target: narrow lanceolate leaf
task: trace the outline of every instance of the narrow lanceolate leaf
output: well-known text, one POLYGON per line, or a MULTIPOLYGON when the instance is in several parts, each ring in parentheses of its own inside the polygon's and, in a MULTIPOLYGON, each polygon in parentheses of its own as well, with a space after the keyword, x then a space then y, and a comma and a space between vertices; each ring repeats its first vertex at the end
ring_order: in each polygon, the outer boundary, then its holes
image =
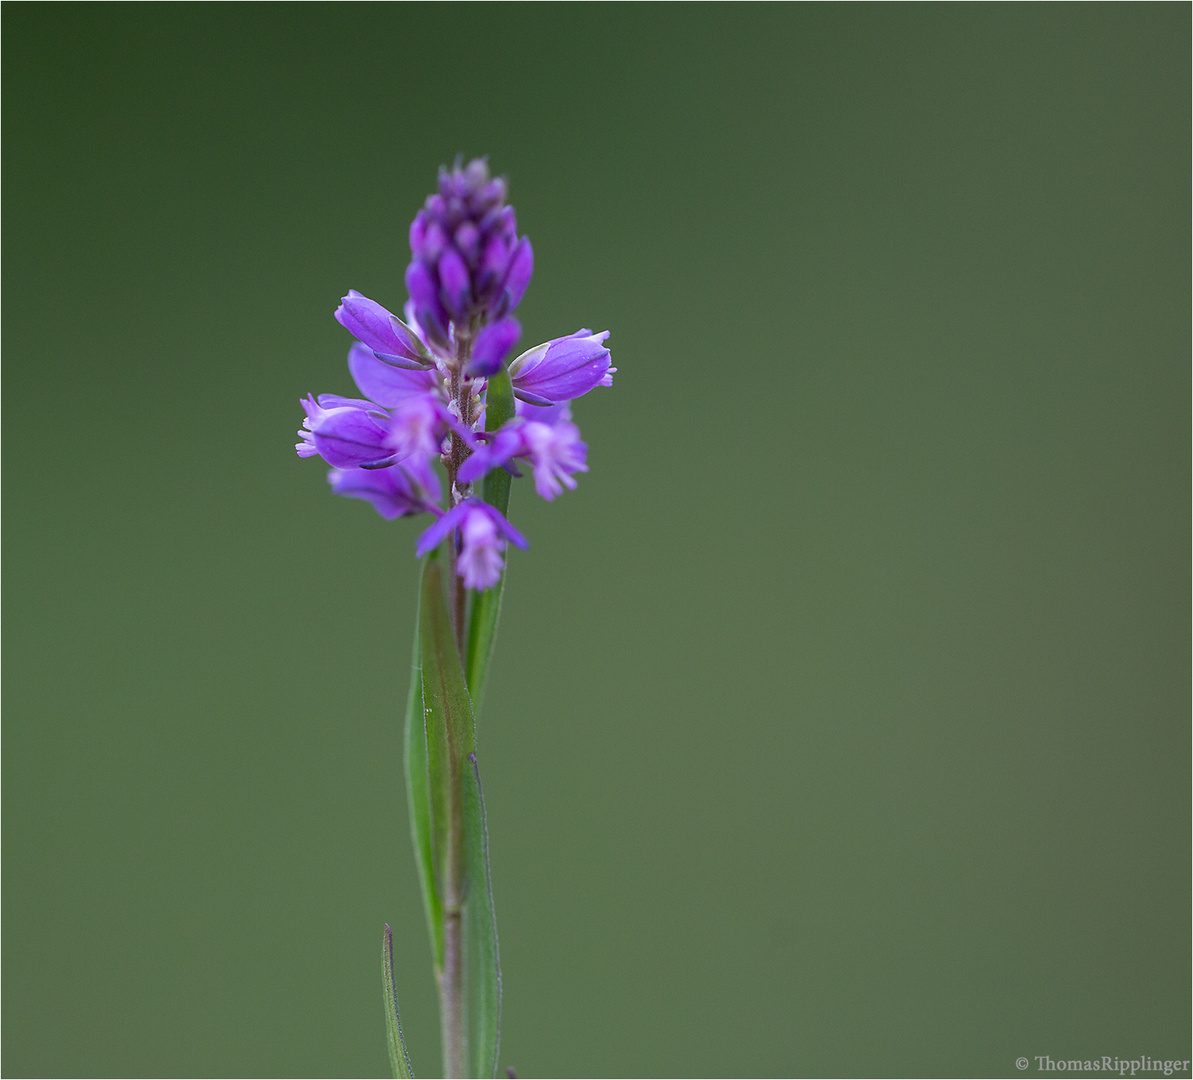
POLYGON ((428 922, 434 965, 437 973, 443 968, 443 910, 436 886, 433 866, 432 825, 426 727, 423 706, 420 639, 416 617, 411 677, 404 726, 404 760, 410 824, 416 863, 428 922))
POLYGON ((474 731, 471 704, 444 594, 441 559, 433 552, 425 560, 420 598, 419 627, 424 712, 426 728, 435 877, 439 898, 446 908, 453 908, 462 901, 464 865, 462 802, 460 775, 467 755, 474 751, 474 731))
POLYGON ((495 1077, 497 1068, 500 1028, 501 978, 496 924, 489 868, 488 839, 483 797, 475 753, 470 753, 462 776, 466 850, 468 949, 469 963, 471 1038, 473 1057, 473 1075, 477 1077, 495 1077))
MULTIPOLYGON (((505 574, 493 588, 476 594, 473 600, 469 627, 466 662, 467 683, 475 710, 479 712, 485 677, 494 646, 505 582, 505 574)), ((508 370, 503 368, 488 380, 486 396, 486 430, 494 431, 515 415, 515 404, 508 370)), ((507 517, 511 476, 503 467, 489 473, 483 481, 482 498, 507 517)))
MULTIPOLYGON (((516 407, 508 371, 504 367, 489 379, 486 394, 486 431, 496 431, 509 420, 514 418, 516 407)), ((484 500, 497 508, 503 515, 507 514, 511 475, 504 468, 491 471, 484 479, 483 494, 484 500)))
POLYGON ((396 986, 393 973, 392 934, 390 926, 386 924, 384 929, 382 957, 383 965, 383 988, 386 1018, 388 1050, 393 1076, 399 1080, 410 1080, 414 1075, 404 1041, 397 1004, 396 986))
POLYGON ((499 581, 489 589, 475 594, 470 615, 467 651, 467 685, 479 712, 488 666, 492 656, 503 597, 506 575, 504 571, 499 581))

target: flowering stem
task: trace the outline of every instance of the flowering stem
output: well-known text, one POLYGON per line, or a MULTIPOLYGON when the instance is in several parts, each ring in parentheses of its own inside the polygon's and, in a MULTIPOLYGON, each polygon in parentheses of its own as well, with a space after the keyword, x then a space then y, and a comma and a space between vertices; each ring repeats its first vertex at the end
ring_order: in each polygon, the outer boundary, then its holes
MULTIPOLYGON (((459 332, 456 344, 456 361, 451 370, 449 389, 451 402, 464 426, 469 428, 472 423, 472 387, 463 374, 471 356, 472 337, 466 332, 459 332)), ((450 607, 457 647, 461 656, 465 656, 467 639, 466 612, 466 590, 457 572, 458 553, 452 544, 449 572, 450 607)), ((460 468, 471 452, 459 436, 452 431, 448 457, 445 463, 448 475, 448 501, 450 510, 468 494, 468 484, 462 490, 457 487, 457 476, 460 468)))
MULTIPOLYGON (((451 612, 457 646, 463 652, 462 629, 463 621, 460 613, 463 605, 463 592, 457 571, 458 553, 454 541, 449 543, 450 552, 449 567, 449 608, 451 612)), ((453 508, 460 500, 460 494, 456 486, 456 479, 462 460, 463 442, 453 430, 450 436, 450 447, 445 460, 447 475, 448 509, 453 508)), ((459 366, 452 368, 449 387, 451 403, 458 406, 462 380, 459 366)))
MULTIPOLYGON (((453 746, 450 752, 450 799, 452 807, 445 872, 443 965, 439 980, 444 1071, 447 1077, 467 1076, 467 1053, 464 973, 462 867, 464 854, 460 803, 461 793, 457 748, 453 746)), ((449 606, 451 625, 458 655, 465 656, 467 647, 466 591, 457 568, 458 554, 454 541, 449 541, 449 606)), ((471 353, 471 342, 468 334, 461 334, 457 340, 456 361, 451 368, 449 391, 451 403, 465 427, 471 425, 471 387, 463 374, 471 353)), ((460 437, 453 431, 446 463, 449 509, 457 505, 468 493, 457 486, 458 471, 470 452, 460 437)))
POLYGON ((450 1079, 467 1076, 463 982, 462 913, 458 906, 445 914, 444 931, 444 965, 440 980, 440 997, 444 1075, 450 1079))

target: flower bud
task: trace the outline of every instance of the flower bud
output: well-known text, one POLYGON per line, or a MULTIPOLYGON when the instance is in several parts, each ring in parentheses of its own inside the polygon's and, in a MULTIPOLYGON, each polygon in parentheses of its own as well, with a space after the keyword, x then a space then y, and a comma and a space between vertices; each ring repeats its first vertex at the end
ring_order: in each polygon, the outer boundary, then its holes
POLYGON ((505 205, 507 189, 504 179, 490 179, 487 161, 478 157, 464 166, 458 161, 452 170, 441 169, 437 193, 429 197, 411 224, 409 236, 413 259, 407 271, 407 282, 419 325, 442 346, 449 341, 448 323, 466 324, 478 315, 493 321, 516 308, 527 288, 533 269, 533 254, 526 238, 518 239, 514 208, 505 205))

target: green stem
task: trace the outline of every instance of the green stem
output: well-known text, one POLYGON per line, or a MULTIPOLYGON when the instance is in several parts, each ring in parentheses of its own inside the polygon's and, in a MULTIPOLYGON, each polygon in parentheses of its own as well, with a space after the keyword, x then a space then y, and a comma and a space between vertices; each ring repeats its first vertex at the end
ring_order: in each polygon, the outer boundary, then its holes
POLYGON ((444 924, 444 965, 440 977, 440 1000, 444 1077, 458 1078, 467 1076, 467 1054, 463 983, 463 943, 462 936, 463 922, 461 912, 458 907, 445 913, 444 924))

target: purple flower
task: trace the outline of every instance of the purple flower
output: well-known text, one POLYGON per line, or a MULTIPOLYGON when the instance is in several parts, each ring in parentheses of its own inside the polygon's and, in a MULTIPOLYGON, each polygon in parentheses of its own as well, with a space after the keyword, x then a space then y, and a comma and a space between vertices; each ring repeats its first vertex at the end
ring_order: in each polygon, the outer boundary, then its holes
POLYGON ((474 432, 464 425, 451 406, 446 405, 433 393, 410 394, 394 408, 385 444, 400 458, 419 453, 431 455, 439 453, 449 431, 456 433, 470 448, 478 445, 474 432))
POLYGON ((604 344, 609 335, 608 331, 596 333, 583 329, 569 336, 553 339, 522 354, 511 363, 509 369, 515 395, 530 404, 544 406, 577 398, 587 393, 598 385, 611 386, 614 368, 610 366, 611 354, 604 344))
POLYGON ((517 319, 512 316, 507 316, 484 327, 478 334, 472 349, 472 358, 466 373, 471 376, 491 376, 499 370, 505 357, 512 349, 521 335, 521 326, 517 319))
POLYGON ((431 363, 425 348, 408 326, 382 306, 350 289, 334 313, 336 320, 370 348, 377 357, 400 368, 423 369, 431 363))
POLYGON ((534 481, 537 494, 551 502, 565 487, 574 490, 577 485, 573 474, 588 471, 586 460, 586 444, 581 441, 579 428, 567 418, 550 425, 529 421, 523 425, 523 439, 527 447, 527 454, 534 468, 534 481))
POLYGON ((528 238, 522 237, 510 257, 509 267, 504 280, 504 292, 503 301, 505 310, 514 310, 520 303, 533 273, 534 260, 532 247, 528 238))
POLYGON ((499 581, 503 570, 503 554, 507 541, 525 549, 529 543, 505 518, 496 508, 473 497, 461 502, 427 529, 420 538, 416 551, 419 557, 428 553, 454 532, 459 532, 459 553, 457 559, 457 572, 468 589, 487 590, 499 581))
POLYGON ((439 482, 426 457, 413 457, 402 463, 375 470, 359 469, 331 469, 327 476, 335 494, 363 499, 371 503, 382 517, 390 520, 403 516, 410 516, 429 511, 438 512, 437 503, 441 495, 439 482))
POLYGON ((478 316, 496 320, 517 307, 533 273, 533 253, 528 239, 518 237, 514 209, 504 204, 508 187, 503 179, 491 179, 486 159, 474 159, 464 168, 459 160, 451 171, 440 171, 437 193, 430 196, 410 226, 409 239, 413 258, 406 271, 406 282, 418 322, 430 340, 445 347, 451 339, 450 324, 465 325, 478 316))
POLYGON ((449 317, 440 302, 437 278, 432 269, 417 259, 408 264, 405 281, 413 306, 415 316, 425 339, 442 347, 448 346, 450 338, 448 329, 449 317))
POLYGON ((295 447, 300 457, 309 457, 317 453, 336 469, 366 466, 383 467, 396 460, 393 449, 387 445, 388 428, 384 421, 384 413, 373 413, 371 404, 324 394, 319 401, 308 395, 301 403, 306 413, 303 429, 298 432, 301 440, 295 447))
POLYGON ((299 401, 304 410, 305 416, 302 428, 298 430, 299 441, 295 446, 297 454, 301 458, 316 456, 319 452, 314 442, 313 433, 311 429, 313 423, 323 411, 312 394, 299 401))
POLYGON ((460 467, 459 479, 470 484, 495 468, 506 467, 513 458, 524 458, 533 466, 535 487, 539 495, 550 502, 565 488, 576 488, 575 473, 588 471, 586 460, 586 445, 580 438, 580 431, 570 418, 570 413, 564 405, 560 414, 549 422, 518 417, 502 426, 491 443, 476 450, 460 467))

